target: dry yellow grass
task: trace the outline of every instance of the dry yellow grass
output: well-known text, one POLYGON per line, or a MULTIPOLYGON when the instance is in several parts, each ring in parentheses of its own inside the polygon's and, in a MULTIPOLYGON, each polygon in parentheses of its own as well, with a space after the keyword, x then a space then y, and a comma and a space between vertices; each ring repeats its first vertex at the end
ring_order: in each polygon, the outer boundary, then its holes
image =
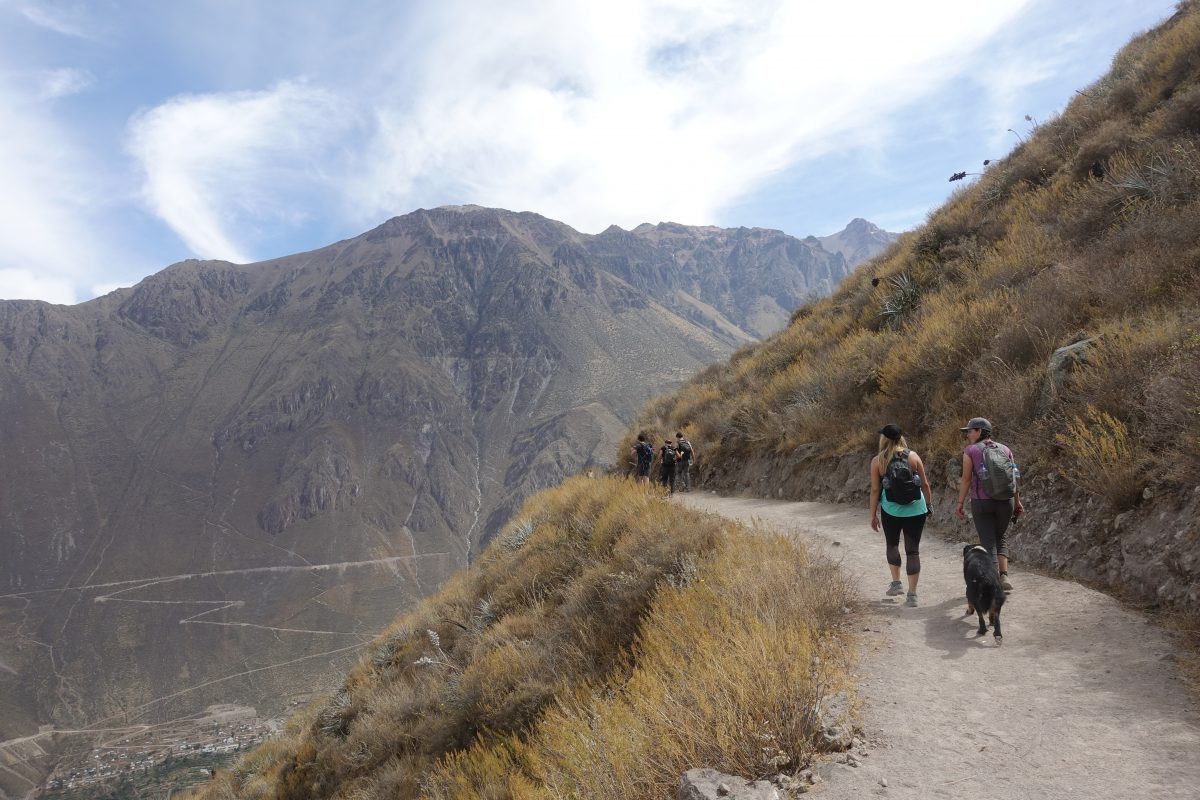
MULTIPOLYGON (((1117 56, 1110 74, 1076 96, 1060 116, 1041 124, 1007 157, 991 165, 975 184, 961 188, 917 230, 845 280, 834 296, 797 310, 788 329, 706 371, 672 396, 654 400, 638 422, 645 431, 688 427, 710 466, 807 444, 826 454, 838 454, 886 421, 899 422, 931 464, 952 458, 961 444, 954 431, 965 419, 982 413, 998 425, 998 437, 1017 448, 1028 475, 1050 462, 1080 476, 1088 472, 1086 448, 1060 446, 1055 437, 1094 406, 1124 428, 1127 458, 1168 489, 1181 486, 1200 466, 1200 367, 1196 343, 1200 322, 1200 139, 1200 0, 1187 0, 1161 28, 1138 37, 1117 56), (1096 352, 1047 407, 1041 400, 1049 355, 1082 333, 1101 337, 1096 352)), ((1121 507, 1137 501, 1133 491, 1113 492, 1081 483, 1121 507)))
POLYGON ((655 490, 621 479, 576 479, 534 497, 475 564, 383 634, 333 698, 294 724, 290 735, 250 754, 206 789, 205 798, 455 798, 662 797, 685 769, 702 764, 750 776, 801 768, 820 747, 812 711, 822 694, 845 687, 844 611, 852 594, 833 565, 809 557, 798 543, 674 506, 655 490))
POLYGON ((1070 466, 1066 472, 1068 479, 1082 487, 1101 492, 1117 506, 1122 507, 1134 502, 1142 492, 1146 474, 1136 459, 1127 428, 1121 421, 1089 405, 1084 415, 1068 421, 1065 432, 1056 435, 1057 443, 1063 448, 1070 466))

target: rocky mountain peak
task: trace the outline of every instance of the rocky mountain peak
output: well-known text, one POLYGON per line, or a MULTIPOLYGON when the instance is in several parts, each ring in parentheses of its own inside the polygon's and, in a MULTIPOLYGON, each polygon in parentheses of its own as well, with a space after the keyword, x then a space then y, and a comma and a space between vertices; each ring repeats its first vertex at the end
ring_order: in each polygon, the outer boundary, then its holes
POLYGON ((856 233, 861 232, 870 232, 883 231, 873 223, 863 218, 856 217, 849 222, 843 231, 856 233))
POLYGON ((851 268, 880 254, 898 238, 900 234, 886 231, 864 218, 854 218, 839 232, 826 236, 816 237, 825 249, 834 253, 839 253, 844 257, 851 268))

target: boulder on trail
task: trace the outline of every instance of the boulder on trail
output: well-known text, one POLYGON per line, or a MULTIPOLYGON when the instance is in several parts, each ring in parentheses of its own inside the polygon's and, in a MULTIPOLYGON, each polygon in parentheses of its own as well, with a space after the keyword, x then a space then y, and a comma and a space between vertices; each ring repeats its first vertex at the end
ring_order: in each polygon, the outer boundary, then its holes
POLYGON ((694 768, 686 772, 681 778, 678 800, 781 800, 781 795, 777 787, 765 780, 751 782, 741 777, 728 775, 709 768, 694 768))

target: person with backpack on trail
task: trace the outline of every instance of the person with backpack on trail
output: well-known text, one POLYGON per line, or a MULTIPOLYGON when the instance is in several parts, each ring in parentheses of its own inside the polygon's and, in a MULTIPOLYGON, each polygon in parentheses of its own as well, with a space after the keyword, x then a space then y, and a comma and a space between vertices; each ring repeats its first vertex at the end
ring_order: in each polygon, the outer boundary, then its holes
POLYGON ((685 492, 690 492, 691 487, 690 474, 690 469, 695 463, 695 451, 690 441, 683 436, 682 432, 676 432, 676 448, 679 454, 679 459, 676 469, 678 481, 685 492))
POLYGON ((1014 589, 1008 577, 1008 551, 1006 535, 1009 525, 1025 512, 1019 493, 1019 473, 1010 448, 992 439, 992 424, 986 418, 978 417, 972 419, 960 430, 968 441, 962 456, 962 468, 956 514, 960 518, 964 517, 964 505, 969 493, 971 500, 971 516, 981 545, 994 556, 1000 575, 1002 588, 1007 592, 1014 589))
POLYGON ((648 484, 654 452, 653 447, 647 442, 645 434, 638 434, 636 443, 631 449, 631 458, 636 459, 637 482, 648 484))
POLYGON ((667 487, 672 495, 675 491, 675 484, 676 466, 679 459, 679 453, 674 444, 670 438, 666 438, 660 450, 661 456, 661 481, 664 487, 667 487))
POLYGON ((870 508, 872 529, 877 532, 882 528, 886 544, 886 559, 892 579, 884 594, 888 596, 897 596, 905 591, 900 579, 901 558, 899 548, 901 535, 904 541, 907 583, 906 606, 917 607, 917 587, 920 570, 919 544, 932 501, 930 487, 922 460, 909 448, 900 428, 894 424, 887 424, 880 430, 879 451, 870 462, 871 491, 870 508))

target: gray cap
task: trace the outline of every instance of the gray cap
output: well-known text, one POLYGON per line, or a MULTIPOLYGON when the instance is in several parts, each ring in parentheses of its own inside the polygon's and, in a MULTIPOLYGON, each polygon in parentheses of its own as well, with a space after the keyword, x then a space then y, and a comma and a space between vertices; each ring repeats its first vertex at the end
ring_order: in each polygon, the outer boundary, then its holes
POLYGON ((961 431, 966 431, 972 429, 978 429, 991 432, 992 428, 992 424, 985 418, 977 417, 971 419, 966 426, 959 429, 961 431))

